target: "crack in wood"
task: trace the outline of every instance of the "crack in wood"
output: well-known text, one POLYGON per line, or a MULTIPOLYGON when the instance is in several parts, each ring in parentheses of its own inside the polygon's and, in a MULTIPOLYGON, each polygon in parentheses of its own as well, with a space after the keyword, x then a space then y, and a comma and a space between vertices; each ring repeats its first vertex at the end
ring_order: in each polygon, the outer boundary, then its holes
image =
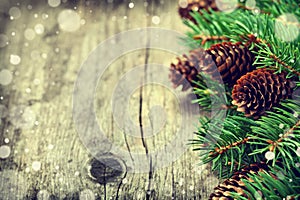
POLYGON ((123 177, 122 178, 118 186, 116 194, 116 200, 120 199, 119 198, 119 193, 121 189, 121 187, 123 184, 123 180, 126 178, 127 174, 127 170, 126 170, 123 177))
POLYGON ((128 142, 127 137, 125 132, 123 132, 123 134, 126 146, 127 149, 131 159, 134 164, 134 159, 131 152, 130 146, 128 142))
POLYGON ((140 87, 140 91, 139 104, 139 122, 141 137, 142 143, 145 150, 146 155, 148 158, 148 149, 147 144, 144 137, 143 124, 142 114, 143 104, 143 87, 140 87))

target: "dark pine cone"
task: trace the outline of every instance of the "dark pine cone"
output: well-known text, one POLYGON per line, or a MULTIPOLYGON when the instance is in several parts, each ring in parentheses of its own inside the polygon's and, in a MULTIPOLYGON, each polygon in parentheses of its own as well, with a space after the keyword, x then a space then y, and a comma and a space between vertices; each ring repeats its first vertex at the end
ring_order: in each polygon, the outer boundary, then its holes
POLYGON ((201 72, 208 75, 214 80, 219 81, 222 77, 223 82, 231 86, 235 84, 237 79, 248 72, 254 70, 252 64, 254 57, 247 47, 245 47, 239 43, 235 44, 228 42, 223 43, 214 45, 210 48, 205 51, 201 48, 192 50, 189 56, 183 55, 183 58, 177 58, 177 61, 171 64, 171 71, 170 78, 174 85, 174 87, 181 85, 183 85, 183 90, 187 90, 190 86, 195 87, 195 84, 191 81, 199 81, 199 77, 196 75, 201 72))
POLYGON ((232 177, 226 180, 215 188, 213 193, 210 195, 209 200, 234 200, 234 199, 231 194, 232 192, 237 193, 244 197, 248 198, 246 194, 245 193, 246 189, 245 184, 242 180, 242 179, 246 179, 250 180, 248 174, 258 174, 258 172, 269 171, 269 168, 267 164, 263 163, 255 163, 244 168, 240 171, 235 173, 232 177))
POLYGON ((246 117, 253 116, 255 119, 262 115, 280 102, 280 100, 286 99, 291 97, 295 83, 291 80, 286 78, 286 73, 284 72, 277 74, 275 74, 273 70, 261 69, 256 70, 248 73, 240 78, 237 82, 233 89, 232 94, 233 99, 232 104, 238 106, 237 111, 244 112, 246 117))
POLYGON ((222 43, 213 45, 206 51, 210 56, 206 55, 205 57, 206 63, 202 63, 202 72, 203 72, 209 75, 215 80, 219 80, 221 74, 224 83, 230 85, 228 86, 233 86, 240 77, 248 72, 249 72, 255 69, 252 65, 254 58, 253 54, 249 50, 248 48, 244 46, 240 43, 233 44, 229 42, 224 42, 222 43), (214 62, 210 62, 211 58, 214 62))
POLYGON ((192 82, 195 81, 197 82, 201 80, 198 75, 199 69, 199 62, 202 58, 205 53, 206 52, 202 49, 195 49, 190 52, 189 56, 185 55, 184 54, 181 58, 177 57, 175 61, 171 63, 170 72, 169 78, 173 84, 174 88, 176 88, 180 85, 182 85, 182 91, 184 91, 191 87, 195 87, 196 85, 192 82))
POLYGON ((188 19, 194 22, 195 24, 195 22, 194 18, 189 14, 193 11, 195 11, 201 13, 201 10, 206 9, 204 10, 208 10, 208 8, 210 8, 216 11, 218 11, 215 0, 180 0, 179 3, 179 7, 178 11, 180 16, 183 18, 188 19))

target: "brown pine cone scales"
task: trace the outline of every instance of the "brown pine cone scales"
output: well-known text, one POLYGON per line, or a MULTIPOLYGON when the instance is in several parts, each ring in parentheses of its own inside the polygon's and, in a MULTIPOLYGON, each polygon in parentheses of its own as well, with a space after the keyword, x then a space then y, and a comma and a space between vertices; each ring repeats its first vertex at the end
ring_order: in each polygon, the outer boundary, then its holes
POLYGON ((231 86, 235 84, 237 79, 248 72, 254 70, 252 64, 254 57, 250 51, 240 43, 234 44, 227 42, 222 43, 214 45, 210 48, 205 51, 200 48, 194 50, 190 52, 189 56, 183 55, 182 58, 177 58, 176 62, 171 64, 171 71, 170 78, 174 85, 174 87, 178 87, 179 85, 183 85, 183 90, 187 90, 190 86, 194 87, 196 85, 191 81, 199 81, 199 77, 196 75, 201 72, 207 75, 214 80, 219 81, 222 77, 223 83, 227 84, 231 86))
POLYGON ((195 87, 196 85, 192 82, 195 81, 200 81, 200 78, 198 77, 199 67, 198 63, 202 58, 204 53, 204 49, 195 49, 190 52, 189 56, 185 55, 184 54, 181 58, 177 57, 175 61, 171 63, 170 72, 169 78, 173 84, 174 88, 176 88, 180 85, 182 85, 182 91, 184 91, 191 87, 195 87))
POLYGON ((250 180, 249 178, 249 174, 257 174, 260 172, 269 171, 269 168, 267 164, 263 163, 255 163, 244 168, 240 171, 235 173, 232 177, 226 180, 215 188, 213 193, 210 195, 209 200, 234 200, 231 193, 237 193, 244 197, 248 198, 246 194, 245 193, 246 189, 245 184, 242 180, 242 179, 246 179, 250 180))
POLYGON ((233 89, 232 94, 233 99, 232 104, 238 106, 237 111, 244 112, 246 117, 253 116, 255 119, 262 115, 280 102, 280 100, 286 99, 291 97, 295 83, 291 80, 286 78, 286 73, 283 72, 276 75, 273 70, 263 69, 258 69, 250 72, 240 78, 237 82, 233 89))
POLYGON ((210 8, 216 11, 218 11, 218 9, 215 0, 179 0, 179 7, 178 11, 180 16, 183 18, 188 19, 194 22, 195 22, 194 18, 189 14, 193 11, 195 11, 201 13, 201 10, 206 9, 204 10, 208 10, 208 8, 210 8))
MULTIPOLYGON (((217 68, 212 65, 213 63, 203 65, 202 72, 210 75, 214 80, 218 80, 221 74, 223 82, 231 86, 235 84, 237 79, 238 79, 243 75, 250 71, 254 70, 253 64, 254 57, 247 47, 244 46, 240 43, 233 44, 229 42, 223 42, 223 43, 212 45, 206 52, 213 57, 212 59, 217 68)), ((207 59, 209 59, 206 55, 207 59)))

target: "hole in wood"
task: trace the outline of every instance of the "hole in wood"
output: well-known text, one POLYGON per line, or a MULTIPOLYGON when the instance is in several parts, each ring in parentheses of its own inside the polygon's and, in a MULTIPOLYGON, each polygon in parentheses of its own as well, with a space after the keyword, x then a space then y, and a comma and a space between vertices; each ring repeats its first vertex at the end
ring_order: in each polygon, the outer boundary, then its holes
POLYGON ((105 156, 98 158, 100 159, 93 158, 90 162, 89 174, 92 179, 97 182, 104 185, 104 184, 114 182, 120 181, 120 180, 125 172, 126 168, 124 162, 118 158, 114 156, 105 156))

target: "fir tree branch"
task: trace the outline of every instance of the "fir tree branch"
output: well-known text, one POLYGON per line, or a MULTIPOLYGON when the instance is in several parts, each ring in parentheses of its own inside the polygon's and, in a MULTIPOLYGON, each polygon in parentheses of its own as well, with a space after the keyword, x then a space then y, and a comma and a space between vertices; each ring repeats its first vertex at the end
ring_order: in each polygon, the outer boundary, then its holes
POLYGON ((230 194, 236 199, 241 199, 245 200, 250 199, 260 199, 258 198, 270 200, 279 199, 277 200, 287 199, 294 200, 299 199, 300 195, 300 181, 299 172, 300 174, 299 168, 295 167, 294 166, 291 170, 287 170, 283 167, 277 165, 273 167, 270 165, 268 170, 259 171, 258 173, 252 173, 248 172, 248 178, 242 178, 241 180, 244 184, 246 188, 244 192, 246 193, 248 198, 243 197, 239 193, 233 192, 230 194))
POLYGON ((254 139, 250 143, 257 146, 253 152, 249 152, 250 156, 256 155, 260 155, 264 156, 267 151, 273 152, 275 157, 271 160, 274 167, 276 160, 281 160, 285 167, 289 169, 293 166, 295 166, 295 163, 300 162, 300 159, 297 155, 297 149, 300 145, 300 131, 299 124, 300 106, 299 101, 295 100, 287 100, 281 103, 281 107, 275 107, 271 113, 271 111, 267 112, 267 116, 263 117, 257 121, 255 126, 252 126, 252 132, 248 136, 254 139), (288 128, 287 130, 284 128, 288 128))
MULTIPOLYGON (((237 7, 240 9, 252 11, 258 8, 255 7, 253 8, 248 6, 247 6, 244 4, 239 3, 237 7)), ((261 9, 260 8, 260 12, 265 14, 269 14, 269 15, 272 13, 263 10, 261 9)))
POLYGON ((298 1, 292 0, 257 0, 256 3, 257 5, 260 9, 265 11, 265 13, 269 13, 269 14, 274 16, 277 17, 282 14, 287 13, 295 13, 299 18, 300 14, 299 9, 294 9, 300 6, 298 1))
MULTIPOLYGON (((261 38, 259 38, 253 34, 249 34, 246 36, 241 36, 241 38, 245 41, 245 46, 249 47, 253 43, 257 45, 263 44, 263 45, 268 47, 270 50, 272 47, 272 45, 268 42, 265 40, 261 38)), ((279 64, 285 68, 288 71, 292 72, 294 75, 299 76, 300 76, 300 72, 296 70, 291 66, 289 65, 274 54, 270 52, 269 51, 269 56, 274 62, 279 64)), ((280 48, 278 47, 274 45, 273 48, 280 48)), ((259 57, 260 60, 263 57, 259 57)))
POLYGON ((203 46, 207 43, 205 42, 212 41, 217 41, 215 40, 222 41, 227 41, 230 39, 224 36, 214 36, 198 35, 194 35, 193 38, 195 40, 201 40, 201 45, 203 46))
POLYGON ((271 45, 264 40, 260 38, 256 37, 258 36, 253 34, 249 34, 245 36, 244 35, 240 35, 241 39, 246 43, 243 44, 247 47, 250 47, 252 43, 253 44, 258 44, 263 43, 267 45, 269 47, 271 47, 271 45))
MULTIPOLYGON (((299 152, 300 142, 300 102, 297 98, 281 102, 279 106, 275 107, 264 116, 257 120, 246 118, 242 115, 235 113, 228 115, 226 119, 215 117, 200 120, 200 127, 196 133, 197 138, 191 143, 197 147, 193 150, 201 150, 200 158, 203 163, 212 163, 212 170, 218 172, 219 177, 223 178, 229 176, 235 171, 248 164, 268 159, 268 164, 275 169, 279 162, 287 179, 277 176, 278 171, 272 170, 250 175, 250 179, 244 182, 251 200, 255 198, 258 190, 264 195, 265 199, 281 199, 292 195, 295 198, 300 198, 300 170, 295 175, 290 171, 300 164, 299 152), (272 156, 267 156, 268 152, 273 152, 272 156)), ((276 72, 287 71, 288 76, 300 78, 300 36, 295 34, 295 30, 300 27, 298 22, 290 22, 279 16, 289 13, 295 15, 299 20, 300 14, 299 2, 294 0, 257 0, 256 4, 262 12, 258 14, 253 14, 253 8, 248 8, 243 4, 239 4, 239 8, 228 15, 224 12, 204 11, 200 14, 195 12, 192 15, 197 23, 185 22, 191 29, 186 40, 194 44, 201 45, 208 49, 211 45, 224 40, 235 43, 240 42, 256 55, 254 65, 259 68, 274 68, 276 72)), ((220 111, 226 109, 232 110, 231 103, 222 103, 226 98, 231 99, 231 95, 226 93, 232 89, 227 87, 221 99, 217 84, 211 87, 199 82, 199 87, 195 89, 195 93, 199 98, 195 101, 204 107, 212 110, 212 104, 216 109, 215 102, 220 106, 220 111), (216 98, 213 103, 210 98, 216 98)), ((295 83, 300 87, 300 82, 295 83)), ((242 197, 237 199, 248 199, 242 197)))
POLYGON ((203 163, 207 163, 212 162, 212 171, 218 171, 219 176, 223 178, 231 175, 233 171, 239 169, 243 166, 255 161, 256 156, 249 157, 247 151, 247 150, 252 149, 255 145, 250 146, 249 142, 250 138, 246 135, 252 130, 250 129, 251 125, 254 125, 254 121, 246 119, 242 116, 233 116, 227 116, 226 119, 220 119, 217 117, 212 117, 212 119, 204 118, 200 119, 200 127, 197 133, 196 132, 197 138, 192 141, 192 145, 200 146, 193 149, 201 151, 200 158, 203 163))
POLYGON ((295 125, 284 133, 279 139, 275 141, 270 140, 266 141, 271 145, 269 148, 270 151, 273 152, 274 152, 275 148, 279 147, 280 145, 279 143, 283 142, 284 139, 289 137, 292 133, 293 135, 294 130, 300 126, 300 119, 295 125))
POLYGON ((243 144, 246 144, 249 140, 251 138, 247 137, 239 141, 235 142, 233 142, 233 143, 226 146, 216 147, 213 152, 210 152, 209 154, 214 157, 215 156, 219 154, 222 154, 231 149, 235 147, 239 146, 243 144))
MULTIPOLYGON (((279 64, 285 68, 288 71, 292 72, 294 75, 299 76, 300 76, 300 71, 298 71, 293 67, 289 65, 278 57, 278 56, 271 52, 271 49, 274 48, 278 49, 279 47, 275 44, 271 44, 265 40, 256 36, 253 34, 249 34, 246 36, 241 36, 241 37, 245 42, 246 40, 245 46, 249 46, 248 47, 253 43, 259 46, 261 44, 268 48, 259 47, 259 48, 268 52, 269 54, 269 58, 273 59, 274 62, 279 64)), ((261 57, 257 58, 259 59, 263 58, 261 57)), ((258 55, 260 54, 258 53, 257 53, 258 55)))
POLYGON ((280 64, 284 67, 289 71, 290 71, 294 74, 298 76, 300 76, 300 72, 295 70, 295 69, 287 64, 276 56, 277 55, 272 54, 271 53, 270 58, 274 59, 274 61, 280 64))

